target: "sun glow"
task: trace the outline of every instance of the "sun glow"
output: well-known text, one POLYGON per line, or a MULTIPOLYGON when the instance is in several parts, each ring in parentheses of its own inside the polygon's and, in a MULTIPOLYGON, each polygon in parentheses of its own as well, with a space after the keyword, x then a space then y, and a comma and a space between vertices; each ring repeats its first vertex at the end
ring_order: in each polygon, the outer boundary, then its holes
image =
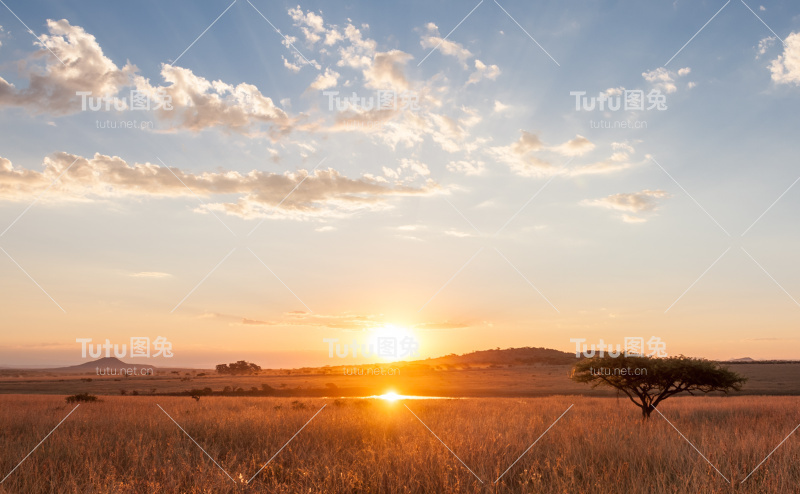
POLYGON ((394 402, 401 398, 401 395, 398 394, 392 391, 391 391, 379 396, 379 398, 389 402, 394 402))
POLYGON ((416 359, 409 351, 413 349, 414 353, 419 352, 419 340, 416 334, 410 330, 404 327, 391 324, 388 324, 371 329, 374 336, 373 344, 374 342, 376 349, 379 348, 382 341, 389 341, 396 346, 396 355, 384 355, 380 358, 385 361, 393 361, 410 359, 411 360, 416 359))

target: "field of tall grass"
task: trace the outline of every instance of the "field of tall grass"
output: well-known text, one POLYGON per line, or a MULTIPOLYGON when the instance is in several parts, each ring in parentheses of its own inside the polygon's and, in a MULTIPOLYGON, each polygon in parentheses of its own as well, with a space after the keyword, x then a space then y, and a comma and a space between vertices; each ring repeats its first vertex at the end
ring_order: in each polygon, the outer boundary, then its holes
MULTIPOLYGON (((669 422, 655 412, 649 423, 642 423, 638 409, 624 399, 571 397, 430 400, 316 399, 204 397, 197 401, 187 397, 110 397, 82 405, 0 485, 2 493, 221 493, 232 492, 317 493, 465 493, 488 492, 527 493, 654 493, 797 492, 800 484, 800 433, 793 435, 742 484, 742 480, 800 423, 800 397, 731 397, 671 398, 659 408, 669 422), (325 404, 325 408, 251 481, 247 483, 325 404), (573 404, 572 408, 527 453, 518 459, 546 429, 573 404), (719 473, 685 440, 690 440, 719 473)), ((3 395, 0 399, 0 477, 4 477, 76 406, 57 396, 3 395)))

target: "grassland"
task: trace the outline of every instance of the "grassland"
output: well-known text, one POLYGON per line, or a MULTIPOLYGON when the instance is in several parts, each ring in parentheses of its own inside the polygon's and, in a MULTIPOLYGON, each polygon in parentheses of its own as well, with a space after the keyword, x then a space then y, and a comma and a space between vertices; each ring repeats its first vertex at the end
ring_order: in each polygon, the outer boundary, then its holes
MULTIPOLYGON (((615 396, 615 392, 601 389, 593 390, 569 379, 571 365, 520 365, 487 367, 469 366, 435 370, 400 364, 381 364, 385 375, 366 375, 373 366, 360 366, 361 374, 351 375, 354 367, 324 368, 293 370, 270 370, 254 376, 221 376, 210 370, 159 371, 153 376, 121 377, 98 377, 96 373, 59 375, 38 371, 0 371, 0 394, 74 394, 86 392, 94 394, 113 395, 136 393, 142 395, 185 392, 194 389, 211 388, 215 393, 228 388, 248 390, 267 384, 279 394, 309 397, 367 396, 385 393, 389 388, 406 395, 465 397, 540 397, 556 395, 615 396)), ((741 394, 788 395, 800 395, 800 363, 780 363, 776 364, 731 364, 730 369, 750 379, 741 394)))
MULTIPOLYGON (((0 487, 2 493, 154 493, 299 492, 324 493, 473 493, 478 492, 541 493, 658 493, 796 492, 800 479, 800 436, 792 435, 749 479, 740 483, 800 422, 800 397, 691 397, 670 399, 659 409, 708 459, 721 473, 717 473, 661 415, 643 424, 637 409, 622 399, 573 396, 538 398, 513 398, 387 401, 358 399, 202 397, 199 402, 188 397, 103 396, 102 402, 82 404, 0 487), (249 483, 245 483, 324 405, 324 409, 249 483), (571 405, 575 405, 496 483, 496 479, 571 405), (214 460, 213 461, 169 418, 167 412, 214 460), (216 460, 234 480, 214 464, 216 460), (464 467, 449 448, 470 468, 464 467)), ((0 470, 4 477, 72 408, 62 396, 4 395, 0 397, 0 470)))

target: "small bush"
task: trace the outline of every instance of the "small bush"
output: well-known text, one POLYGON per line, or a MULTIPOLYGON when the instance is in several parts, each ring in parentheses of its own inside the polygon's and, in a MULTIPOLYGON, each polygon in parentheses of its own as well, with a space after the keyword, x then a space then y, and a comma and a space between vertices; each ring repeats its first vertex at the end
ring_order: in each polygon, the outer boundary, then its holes
POLYGON ((94 402, 98 401, 97 396, 91 395, 87 393, 78 394, 66 397, 66 403, 87 402, 94 402))

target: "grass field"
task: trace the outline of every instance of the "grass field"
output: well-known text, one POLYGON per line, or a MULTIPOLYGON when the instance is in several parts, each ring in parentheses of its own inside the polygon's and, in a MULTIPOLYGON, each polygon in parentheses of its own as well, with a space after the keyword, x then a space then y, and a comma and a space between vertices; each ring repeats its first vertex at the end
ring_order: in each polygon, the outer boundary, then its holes
MULTIPOLYGON (((299 371, 266 371, 259 375, 249 376, 221 376, 211 371, 186 370, 176 373, 160 371, 155 376, 119 377, 98 377, 95 373, 58 375, 31 371, 0 371, 0 394, 74 394, 86 392, 94 394, 119 395, 122 391, 147 395, 155 393, 178 393, 192 389, 209 387, 215 391, 221 391, 227 386, 246 390, 266 384, 277 390, 297 396, 366 396, 384 393, 388 388, 407 395, 470 397, 538 397, 556 395, 615 396, 616 392, 605 389, 594 389, 569 379, 571 365, 521 365, 497 368, 460 368, 451 370, 421 371, 410 366, 383 364, 384 369, 393 368, 398 370, 392 375, 345 375, 341 369, 318 368, 306 373, 299 371)), ((782 363, 778 364, 731 364, 730 369, 750 379, 740 394, 775 395, 800 395, 800 363, 782 363)), ((365 365, 362 370, 373 368, 365 365)))
MULTIPOLYGON (((792 435, 744 483, 740 483, 800 422, 800 397, 730 397, 672 398, 659 408, 668 421, 655 412, 649 423, 641 423, 639 410, 620 398, 571 397, 428 400, 320 399, 203 397, 199 402, 187 397, 103 396, 101 402, 81 404, 63 424, 0 485, 0 493, 154 493, 256 492, 371 493, 541 492, 548 493, 603 492, 650 493, 795 492, 800 481, 800 435, 792 435), (319 411, 317 416, 256 476, 256 472, 319 411), (169 418, 167 413, 210 455, 211 459, 169 418), (561 415, 565 414, 524 456, 520 457, 561 415), (698 454, 685 439, 689 439, 720 473, 698 454)), ((4 477, 75 407, 59 396, 5 395, 0 396, 0 471, 4 477)))

